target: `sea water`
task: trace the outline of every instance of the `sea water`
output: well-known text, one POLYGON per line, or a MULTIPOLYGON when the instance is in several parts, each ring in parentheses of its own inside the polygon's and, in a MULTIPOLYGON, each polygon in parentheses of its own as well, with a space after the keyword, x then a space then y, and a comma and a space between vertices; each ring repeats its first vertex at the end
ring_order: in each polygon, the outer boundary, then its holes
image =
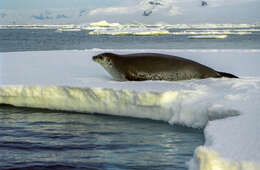
POLYGON ((16 108, 2 105, 0 108, 0 144, 1 162, 0 169, 16 168, 23 169, 123 169, 187 169, 186 162, 189 161, 196 146, 203 144, 203 137, 202 130, 187 128, 180 126, 171 126, 165 123, 143 119, 139 119, 76 113, 51 111, 38 109, 16 108))
MULTIPOLYGON (((16 108, 9 106, 1 105, 0 110, 0 151, 1 155, 0 162, 0 169, 10 169, 14 168, 27 169, 137 169, 187 169, 187 163, 191 158, 196 147, 203 144, 203 130, 187 128, 182 126, 171 126, 166 123, 144 119, 125 118, 92 114, 82 114, 71 112, 54 111, 24 108, 16 108)), ((178 35, 171 34, 158 36, 117 36, 103 35, 95 36, 89 35, 89 30, 85 30, 78 32, 58 32, 53 29, 0 29, 0 52, 28 51, 63 50, 79 50, 96 48, 107 49, 223 49, 259 49, 260 35, 258 31, 251 34, 241 35, 237 34, 231 35, 224 39, 189 39, 187 35, 182 34, 178 35)), ((178 30, 174 32, 183 32, 186 30, 178 30)))
POLYGON ((259 28, 254 28, 250 33, 250 29, 232 29, 232 31, 224 29, 204 29, 200 30, 196 29, 195 30, 183 29, 169 29, 170 34, 157 36, 123 36, 101 35, 96 36, 94 35, 89 35, 90 30, 82 30, 78 32, 69 31, 59 32, 54 29, 0 29, 0 52, 25 51, 63 50, 73 50, 77 49, 80 50, 96 48, 105 49, 260 49, 260 33, 259 28), (210 34, 229 34, 225 39, 190 39, 189 37, 193 35, 210 34))

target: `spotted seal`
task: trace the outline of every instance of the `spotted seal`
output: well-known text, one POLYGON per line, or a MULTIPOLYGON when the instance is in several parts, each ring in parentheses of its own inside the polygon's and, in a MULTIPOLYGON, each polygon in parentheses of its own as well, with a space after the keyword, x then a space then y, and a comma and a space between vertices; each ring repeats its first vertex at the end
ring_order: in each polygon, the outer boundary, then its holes
POLYGON ((116 79, 121 81, 130 80, 134 81, 151 80, 165 80, 170 81, 187 80, 194 79, 217 78, 225 77, 232 78, 238 78, 237 76, 227 73, 215 71, 215 70, 199 63, 191 60, 175 56, 168 55, 164 54, 154 53, 141 53, 122 55, 111 53, 103 53, 92 57, 94 61, 102 65, 105 69, 108 72, 116 79))

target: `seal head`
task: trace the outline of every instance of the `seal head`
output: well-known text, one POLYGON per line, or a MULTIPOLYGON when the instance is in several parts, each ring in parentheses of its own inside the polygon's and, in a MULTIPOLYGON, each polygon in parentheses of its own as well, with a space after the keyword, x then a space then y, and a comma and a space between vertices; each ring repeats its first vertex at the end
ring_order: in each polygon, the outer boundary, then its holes
POLYGON ((117 69, 116 68, 113 61, 118 59, 117 55, 116 55, 112 53, 103 53, 92 57, 93 61, 94 61, 102 65, 106 71, 112 75, 112 77, 120 81, 123 81, 127 80, 123 74, 124 73, 122 73, 117 69))

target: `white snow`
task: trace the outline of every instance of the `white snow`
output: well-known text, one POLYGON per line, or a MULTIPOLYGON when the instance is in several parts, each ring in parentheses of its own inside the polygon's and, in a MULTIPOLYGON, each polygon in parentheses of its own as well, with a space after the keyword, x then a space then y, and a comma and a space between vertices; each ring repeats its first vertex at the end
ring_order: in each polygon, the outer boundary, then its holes
POLYGON ((82 51, 54 51, 22 52, 0 53, 1 71, 0 78, 0 102, 17 106, 21 106, 95 113, 99 113, 167 121, 171 124, 178 124, 196 128, 204 128, 205 144, 197 148, 192 159, 189 163, 189 169, 204 169, 208 170, 231 169, 260 169, 260 136, 258 130, 260 126, 260 70, 259 66, 260 60, 260 50, 112 50, 93 49, 82 51), (105 72, 101 66, 91 60, 92 56, 105 51, 123 54, 138 52, 157 52, 181 56, 194 60, 220 71, 224 71, 237 75, 241 79, 214 79, 192 80, 175 82, 159 81, 129 82, 116 82, 105 72))

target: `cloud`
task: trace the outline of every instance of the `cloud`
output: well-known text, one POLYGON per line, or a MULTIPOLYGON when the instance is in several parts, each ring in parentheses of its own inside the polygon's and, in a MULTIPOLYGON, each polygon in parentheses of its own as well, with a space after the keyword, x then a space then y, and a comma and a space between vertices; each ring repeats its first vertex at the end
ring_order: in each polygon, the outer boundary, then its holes
POLYGON ((155 2, 156 2, 160 5, 152 5, 151 3, 152 1, 150 0, 142 0, 139 4, 139 8, 143 10, 151 9, 153 12, 162 14, 168 16, 182 15, 182 11, 181 7, 178 6, 178 0, 167 0, 153 1, 155 2))
POLYGON ((181 15, 182 13, 182 12, 181 8, 175 6, 171 6, 171 7, 168 13, 170 16, 181 15))
MULTIPOLYGON (((110 22, 128 23, 139 22, 150 24, 161 22, 168 23, 204 23, 208 22, 225 23, 229 22, 244 23, 251 23, 258 22, 260 17, 259 14, 259 10, 260 0, 205 0, 208 2, 208 6, 204 7, 201 6, 201 0, 125 0, 113 0, 113 3, 93 6, 84 6, 84 8, 52 8, 32 9, 0 9, 0 24, 33 24, 37 23, 42 24, 78 24, 94 22, 102 20, 106 20, 110 22), (149 16, 144 16, 144 11, 153 11, 149 16)), ((97 0, 97 2, 102 1, 112 1, 110 0, 97 0)))
POLYGON ((120 14, 124 14, 131 13, 134 11, 130 9, 132 8, 126 7, 109 7, 107 8, 99 8, 92 10, 88 13, 90 16, 97 15, 107 15, 120 14))
POLYGON ((88 14, 90 16, 100 15, 99 16, 105 15, 103 16, 110 15, 130 14, 135 14, 139 15, 143 13, 143 11, 148 10, 150 10, 154 12, 159 13, 170 16, 179 15, 183 14, 181 8, 176 5, 173 0, 165 0, 155 1, 159 5, 155 5, 151 3, 153 1, 149 0, 141 0, 138 4, 134 3, 126 3, 121 5, 123 6, 116 6, 103 8, 99 8, 91 10, 88 14))
POLYGON ((228 6, 237 5, 245 3, 251 3, 249 2, 259 1, 257 0, 227 0, 229 1, 225 0, 205 0, 207 1, 209 5, 208 7, 215 7, 228 6))

